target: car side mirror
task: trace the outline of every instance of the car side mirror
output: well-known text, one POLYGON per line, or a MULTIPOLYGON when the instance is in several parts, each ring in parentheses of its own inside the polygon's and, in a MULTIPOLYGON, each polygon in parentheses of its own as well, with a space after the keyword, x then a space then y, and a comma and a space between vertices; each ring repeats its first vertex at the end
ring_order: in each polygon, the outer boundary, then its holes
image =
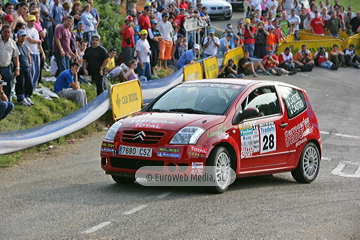
POLYGON ((260 114, 259 110, 256 108, 247 108, 249 109, 245 109, 243 112, 239 112, 233 120, 233 125, 238 124, 242 121, 246 119, 254 118, 259 116, 260 114))

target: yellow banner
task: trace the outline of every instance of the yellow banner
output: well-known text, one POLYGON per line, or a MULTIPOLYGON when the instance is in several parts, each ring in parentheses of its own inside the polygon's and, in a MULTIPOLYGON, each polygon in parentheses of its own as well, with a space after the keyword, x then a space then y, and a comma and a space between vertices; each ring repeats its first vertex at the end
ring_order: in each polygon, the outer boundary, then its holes
POLYGON ((215 78, 217 78, 219 74, 218 60, 216 56, 213 57, 209 58, 208 58, 204 60, 203 61, 205 76, 206 79, 215 78))
MULTIPOLYGON (((300 33, 299 40, 320 40, 325 38, 326 39, 336 39, 338 38, 329 36, 329 32, 327 31, 325 31, 325 35, 324 36, 318 35, 314 35, 311 30, 301 30, 300 33)), ((339 37, 344 39, 345 40, 349 38, 350 37, 346 32, 342 31, 340 31, 339 37)))
POLYGON ((139 79, 130 81, 114 85, 111 86, 110 96, 111 106, 112 106, 113 120, 117 120, 123 117, 141 110, 143 103, 141 85, 139 79))
POLYGON ((229 52, 224 55, 223 64, 224 65, 226 65, 229 59, 233 59, 235 64, 238 66, 239 62, 239 61, 244 55, 244 51, 242 47, 238 47, 238 48, 233 49, 229 51, 229 52))
POLYGON ((193 80, 203 79, 203 71, 201 62, 195 62, 197 63, 190 64, 185 66, 184 69, 184 81, 188 81, 193 80))
POLYGON ((357 34, 347 39, 347 43, 346 47, 347 49, 350 44, 354 44, 356 53, 359 57, 360 55, 360 33, 358 34, 357 34))

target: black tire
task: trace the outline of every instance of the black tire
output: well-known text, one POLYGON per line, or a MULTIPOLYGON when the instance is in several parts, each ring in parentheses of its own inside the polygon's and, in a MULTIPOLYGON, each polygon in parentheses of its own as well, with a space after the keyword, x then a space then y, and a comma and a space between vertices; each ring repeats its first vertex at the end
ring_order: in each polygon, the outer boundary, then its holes
POLYGON ((232 18, 232 14, 231 13, 230 17, 226 17, 223 19, 227 20, 230 20, 232 18))
MULTIPOLYGON (((207 166, 214 166, 212 167, 220 166, 231 169, 231 158, 228 150, 224 147, 218 146, 212 151, 208 159, 207 160, 207 166)), ((232 176, 231 175, 229 170, 227 174, 223 174, 221 175, 221 179, 226 181, 218 181, 218 176, 220 176, 220 173, 216 171, 216 168, 212 168, 212 170, 208 171, 206 169, 206 173, 208 173, 215 177, 216 179, 214 182, 214 186, 207 186, 206 189, 210 192, 220 194, 226 192, 229 186, 229 183, 232 176)))
POLYGON ((305 146, 300 157, 300 159, 297 168, 295 169, 291 172, 293 177, 297 182, 304 183, 309 183, 315 180, 318 174, 320 167, 320 154, 317 145, 312 142, 308 142, 305 146))
POLYGON ((135 182, 135 176, 133 177, 127 177, 123 176, 111 175, 111 176, 116 183, 123 184, 130 184, 135 182))

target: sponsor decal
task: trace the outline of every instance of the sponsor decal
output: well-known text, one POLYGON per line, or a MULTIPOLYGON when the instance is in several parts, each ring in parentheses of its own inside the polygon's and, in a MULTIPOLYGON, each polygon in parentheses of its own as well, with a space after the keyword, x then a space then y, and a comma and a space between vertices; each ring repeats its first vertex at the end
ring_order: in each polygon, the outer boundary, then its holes
POLYGON ((113 153, 113 154, 117 151, 115 149, 107 148, 103 148, 105 147, 101 148, 101 152, 106 152, 113 153))
POLYGON ((189 151, 188 154, 189 156, 203 158, 205 157, 205 154, 197 152, 193 152, 189 151))
POLYGON ((162 152, 158 152, 157 155, 159 157, 165 157, 176 158, 180 158, 180 154, 170 153, 162 152))
POLYGON ((193 162, 192 165, 192 169, 202 169, 203 167, 203 162, 193 162))
POLYGON ((160 147, 159 151, 164 152, 178 153, 179 151, 179 149, 175 148, 170 148, 160 147))
POLYGON ((114 148, 114 143, 104 142, 102 143, 102 147, 105 147, 114 148))
POLYGON ((138 119, 134 119, 129 122, 131 123, 141 123, 156 124, 173 124, 177 122, 174 121, 160 120, 138 119))
POLYGON ((296 143, 295 145, 296 147, 300 145, 305 142, 307 142, 307 138, 306 137, 296 143))
POLYGON ((149 128, 160 129, 166 124, 158 124, 142 123, 135 123, 135 124, 131 126, 134 128, 149 128))
POLYGON ((309 119, 310 118, 306 118, 297 125, 288 131, 286 129, 285 134, 285 141, 286 147, 288 147, 301 139, 305 137, 313 131, 313 127, 310 122, 309 119))
POLYGON ((223 123, 222 126, 221 124, 215 132, 208 131, 207 134, 209 138, 216 136, 221 133, 227 130, 228 130, 228 128, 224 126, 223 127, 223 123))
POLYGON ((266 122, 268 123, 263 123, 259 125, 260 137, 260 153, 265 153, 273 151, 276 151, 276 127, 274 123, 275 122, 266 122))
POLYGON ((203 153, 206 154, 208 150, 206 148, 202 148, 191 146, 190 147, 190 151, 199 153, 203 153))
POLYGON ((259 152, 259 134, 258 127, 256 123, 257 122, 250 122, 248 123, 244 123, 239 125, 240 134, 241 142, 241 157, 244 158, 250 156, 255 152, 259 152))
POLYGON ((301 97, 300 98, 300 94, 296 91, 295 93, 285 99, 286 103, 291 114, 292 115, 299 111, 303 110, 305 108, 304 103, 301 97))

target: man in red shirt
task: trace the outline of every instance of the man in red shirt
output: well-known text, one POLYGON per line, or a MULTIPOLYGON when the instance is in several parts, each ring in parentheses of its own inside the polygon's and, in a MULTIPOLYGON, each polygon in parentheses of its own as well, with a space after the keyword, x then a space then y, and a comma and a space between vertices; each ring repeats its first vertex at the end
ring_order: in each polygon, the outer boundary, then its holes
POLYGON ((266 70, 267 71, 274 75, 280 76, 283 74, 288 75, 292 75, 298 73, 294 71, 286 71, 286 70, 282 68, 278 68, 277 66, 279 63, 279 61, 276 55, 273 54, 273 51, 270 50, 266 56, 262 59, 262 64, 266 70))
POLYGON ((255 34, 256 30, 254 27, 250 26, 250 19, 246 19, 245 22, 244 39, 244 46, 245 52, 249 52, 251 58, 252 57, 254 56, 255 42, 255 34))
POLYGON ((145 6, 144 9, 143 14, 140 15, 138 19, 138 23, 139 25, 141 30, 149 30, 147 29, 151 28, 150 20, 149 15, 150 10, 151 10, 150 6, 145 6))
POLYGON ((130 67, 129 63, 133 58, 134 60, 134 46, 135 48, 134 39, 134 31, 132 25, 133 20, 132 16, 127 16, 125 20, 125 25, 122 26, 119 31, 119 34, 122 35, 122 55, 123 61, 126 65, 130 67))
POLYGON ((312 19, 310 23, 310 26, 312 30, 313 34, 318 35, 324 35, 324 28, 325 26, 324 21, 322 17, 319 17, 319 15, 318 11, 315 11, 315 18, 312 19))
POLYGON ((188 2, 185 0, 181 0, 180 5, 179 3, 179 8, 182 9, 183 8, 187 10, 188 10, 188 2))

